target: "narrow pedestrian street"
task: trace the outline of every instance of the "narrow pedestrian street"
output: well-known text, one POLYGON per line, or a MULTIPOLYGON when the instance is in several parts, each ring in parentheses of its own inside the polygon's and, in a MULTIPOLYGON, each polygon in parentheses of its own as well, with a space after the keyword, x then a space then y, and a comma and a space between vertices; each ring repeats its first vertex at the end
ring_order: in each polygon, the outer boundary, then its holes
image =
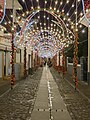
POLYGON ((70 116, 66 108, 65 103, 64 103, 62 98, 60 94, 57 86, 52 76, 52 74, 51 74, 49 69, 47 68, 45 68, 44 67, 42 76, 39 87, 39 91, 38 91, 36 100, 33 112, 32 113, 31 120, 50 120, 48 119, 55 120, 71 120, 70 116))
POLYGON ((0 120, 90 120, 90 0, 0 0, 0 120))
POLYGON ((90 120, 90 101, 89 101, 85 98, 78 92, 76 92, 74 88, 67 83, 64 79, 58 77, 55 71, 51 68, 50 69, 46 66, 47 67, 40 68, 36 71, 34 75, 32 75, 21 81, 17 83, 13 90, 8 90, 4 95, 3 93, 0 97, 0 120, 90 120), (53 73, 53 77, 52 75, 53 73))

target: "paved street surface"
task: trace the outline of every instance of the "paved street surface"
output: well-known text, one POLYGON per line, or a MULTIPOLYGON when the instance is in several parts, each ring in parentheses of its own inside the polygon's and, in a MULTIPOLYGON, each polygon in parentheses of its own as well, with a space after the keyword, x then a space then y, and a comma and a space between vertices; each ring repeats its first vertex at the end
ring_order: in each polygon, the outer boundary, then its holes
POLYGON ((31 114, 30 114, 33 108, 36 96, 36 94, 38 87, 39 82, 41 78, 42 72, 42 68, 40 68, 40 70, 39 68, 37 72, 36 70, 36 72, 33 76, 29 76, 28 78, 21 81, 17 84, 13 90, 10 90, 1 96, 0 97, 0 120, 26 120, 29 115, 29 118, 31 114))
POLYGON ((34 75, 32 75, 21 81, 17 83, 13 90, 10 90, 0 96, 0 120, 90 120, 90 103, 88 99, 80 93, 77 91, 75 91, 73 87, 64 79, 52 68, 50 69, 46 67, 44 67, 42 73, 42 68, 39 68, 34 75))
MULTIPOLYGON (((72 86, 72 82, 69 84, 70 81, 68 77, 66 82, 66 79, 62 79, 61 75, 56 71, 52 68, 50 69, 55 81, 56 81, 57 85, 58 85, 59 91, 66 105, 72 119, 73 120, 90 120, 90 101, 89 97, 84 95, 82 92, 83 91, 75 91, 75 90, 72 86)), ((84 93, 87 92, 86 90, 84 93)))
POLYGON ((71 118, 64 103, 62 98, 60 94, 57 86, 52 76, 52 74, 51 74, 49 69, 45 67, 43 71, 42 77, 40 83, 39 90, 37 94, 36 103, 35 101, 34 109, 31 116, 31 120, 71 120, 71 118))
POLYGON ((10 87, 10 81, 8 80, 4 80, 0 79, 0 95, 1 95, 7 91, 10 87))

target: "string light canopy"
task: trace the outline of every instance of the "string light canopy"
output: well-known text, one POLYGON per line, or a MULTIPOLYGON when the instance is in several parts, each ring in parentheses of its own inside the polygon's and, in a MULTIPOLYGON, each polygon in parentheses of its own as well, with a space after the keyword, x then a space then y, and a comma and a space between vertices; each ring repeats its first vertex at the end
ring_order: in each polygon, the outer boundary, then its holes
MULTIPOLYGON (((34 50, 38 50, 39 55, 42 56, 46 55, 49 57, 53 56, 60 50, 64 47, 68 47, 70 43, 71 44, 74 43, 74 39, 75 39, 73 32, 75 30, 79 32, 83 29, 82 25, 78 22, 83 15, 84 15, 82 9, 82 2, 81 0, 77 0, 77 8, 78 12, 77 14, 76 11, 76 6, 75 4, 76 0, 73 1, 69 0, 65 0, 61 1, 57 0, 43 0, 45 1, 39 0, 18 0, 21 5, 22 5, 23 9, 24 10, 17 10, 16 13, 16 22, 18 25, 13 27, 17 27, 20 26, 19 32, 17 32, 14 40, 16 47, 24 47, 26 44, 26 47, 30 47, 34 50), (77 15, 77 23, 76 23, 75 19, 76 17, 76 13, 77 15), (75 24, 77 24, 77 28, 76 30, 75 28, 75 24), (31 25, 32 21, 34 21, 33 24, 32 23, 31 25), (38 20, 38 22, 36 21, 34 20, 38 20)), ((12 10, 6 10, 6 15, 2 25, 6 27, 8 32, 12 32, 13 29, 11 25, 13 16, 12 14, 12 10)))

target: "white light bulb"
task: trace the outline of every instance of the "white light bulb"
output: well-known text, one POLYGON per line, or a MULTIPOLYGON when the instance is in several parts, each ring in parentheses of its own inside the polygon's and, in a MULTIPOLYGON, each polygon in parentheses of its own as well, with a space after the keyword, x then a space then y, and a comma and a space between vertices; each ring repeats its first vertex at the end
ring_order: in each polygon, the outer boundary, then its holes
POLYGON ((24 2, 25 2, 25 0, 21 0, 24 2))
POLYGON ((82 30, 82 33, 85 33, 85 30, 82 30))
POLYGON ((74 4, 72 4, 72 7, 74 7, 74 4))

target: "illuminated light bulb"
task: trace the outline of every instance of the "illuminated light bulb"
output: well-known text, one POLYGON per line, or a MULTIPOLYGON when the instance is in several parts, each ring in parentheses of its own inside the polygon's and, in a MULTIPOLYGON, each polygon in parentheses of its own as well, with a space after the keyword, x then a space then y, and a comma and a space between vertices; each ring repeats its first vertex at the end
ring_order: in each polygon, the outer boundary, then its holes
POLYGON ((18 16, 18 19, 20 19, 20 16, 18 16))
POLYGON ((75 26, 71 26, 71 29, 75 28, 73 27, 75 26))
POLYGON ((85 33, 85 30, 82 30, 82 33, 85 33))
POLYGON ((74 4, 72 4, 72 7, 74 7, 74 4))
POLYGON ((47 4, 47 1, 45 1, 45 4, 47 4))
POLYGON ((75 24, 78 25, 78 23, 75 24))
POLYGON ((38 16, 38 20, 40 17, 41 16, 38 16))
POLYGON ((32 5, 31 9, 34 9, 32 5))
POLYGON ((57 6, 58 1, 56 1, 55 3, 57 6))
POLYGON ((69 26, 69 24, 66 24, 66 26, 69 26))
POLYGON ((75 23, 71 22, 71 26, 72 25, 75 23))
POLYGON ((10 24, 11 24, 11 21, 7 22, 10 24))
POLYGON ((60 18, 60 15, 59 16, 60 18))
POLYGON ((49 20, 49 17, 47 17, 47 20, 49 20))
POLYGON ((61 31, 58 32, 61 33, 61 31))
POLYGON ((11 15, 11 19, 13 16, 14 15, 11 15))
POLYGON ((29 11, 26 11, 26 14, 29 14, 29 11))
POLYGON ((23 12, 22 16, 24 17, 25 15, 23 12))
POLYGON ((54 28, 56 25, 57 24, 54 24, 54 28))
POLYGON ((64 9, 62 9, 62 12, 64 12, 64 9))
POLYGON ((60 4, 61 5, 64 3, 61 1, 60 4))
POLYGON ((80 15, 82 16, 83 14, 81 11, 80 15))
POLYGON ((16 28, 16 25, 14 25, 14 28, 16 28))
POLYGON ((7 25, 7 22, 3 23, 6 25, 7 25))
POLYGON ((56 8, 53 9, 56 10, 56 8))
POLYGON ((52 7, 49 8, 52 9, 52 7))
POLYGON ((82 25, 78 26, 81 28, 82 28, 82 25))
POLYGON ((64 16, 63 20, 65 21, 66 19, 64 16))
POLYGON ((69 16, 69 13, 67 13, 67 16, 69 16))
POLYGON ((21 10, 21 8, 18 9, 21 10))
POLYGON ((54 12, 55 11, 52 11, 52 15, 54 12))
POLYGON ((76 10, 75 13, 76 14, 77 14, 76 10))
POLYGON ((72 20, 70 19, 69 17, 68 21, 72 20))
POLYGON ((22 0, 22 2, 25 2, 25 0, 22 0))
POLYGON ((44 19, 46 17, 44 14, 44 19))
POLYGON ((50 29, 50 27, 47 28, 50 29))
POLYGON ((39 0, 35 0, 38 2, 39 2, 39 0))
POLYGON ((79 29, 76 29, 76 33, 78 30, 79 29))
POLYGON ((59 10, 56 11, 59 13, 59 10))
POLYGON ((3 9, 0 9, 1 12, 3 12, 3 9))
POLYGON ((12 31, 14 31, 14 28, 12 28, 12 31))
POLYGON ((42 27, 39 28, 42 30, 42 27))
POLYGON ((80 18, 80 22, 82 19, 83 18, 80 18))
POLYGON ((90 27, 90 22, 89 24, 89 29, 90 27))
POLYGON ((86 10, 87 14, 89 11, 87 8, 86 10))
POLYGON ((73 38, 71 35, 70 38, 73 38))
POLYGON ((53 26, 53 24, 50 25, 53 26))
POLYGON ((37 22, 34 23, 37 24, 37 22))
POLYGON ((36 7, 39 9, 40 9, 40 6, 36 7))
POLYGON ((2 27, 1 31, 3 32, 4 30, 2 27))
POLYGON ((68 5, 69 1, 70 0, 67 0, 66 4, 67 3, 68 5))
POLYGON ((80 0, 77 1, 80 2, 80 0))

